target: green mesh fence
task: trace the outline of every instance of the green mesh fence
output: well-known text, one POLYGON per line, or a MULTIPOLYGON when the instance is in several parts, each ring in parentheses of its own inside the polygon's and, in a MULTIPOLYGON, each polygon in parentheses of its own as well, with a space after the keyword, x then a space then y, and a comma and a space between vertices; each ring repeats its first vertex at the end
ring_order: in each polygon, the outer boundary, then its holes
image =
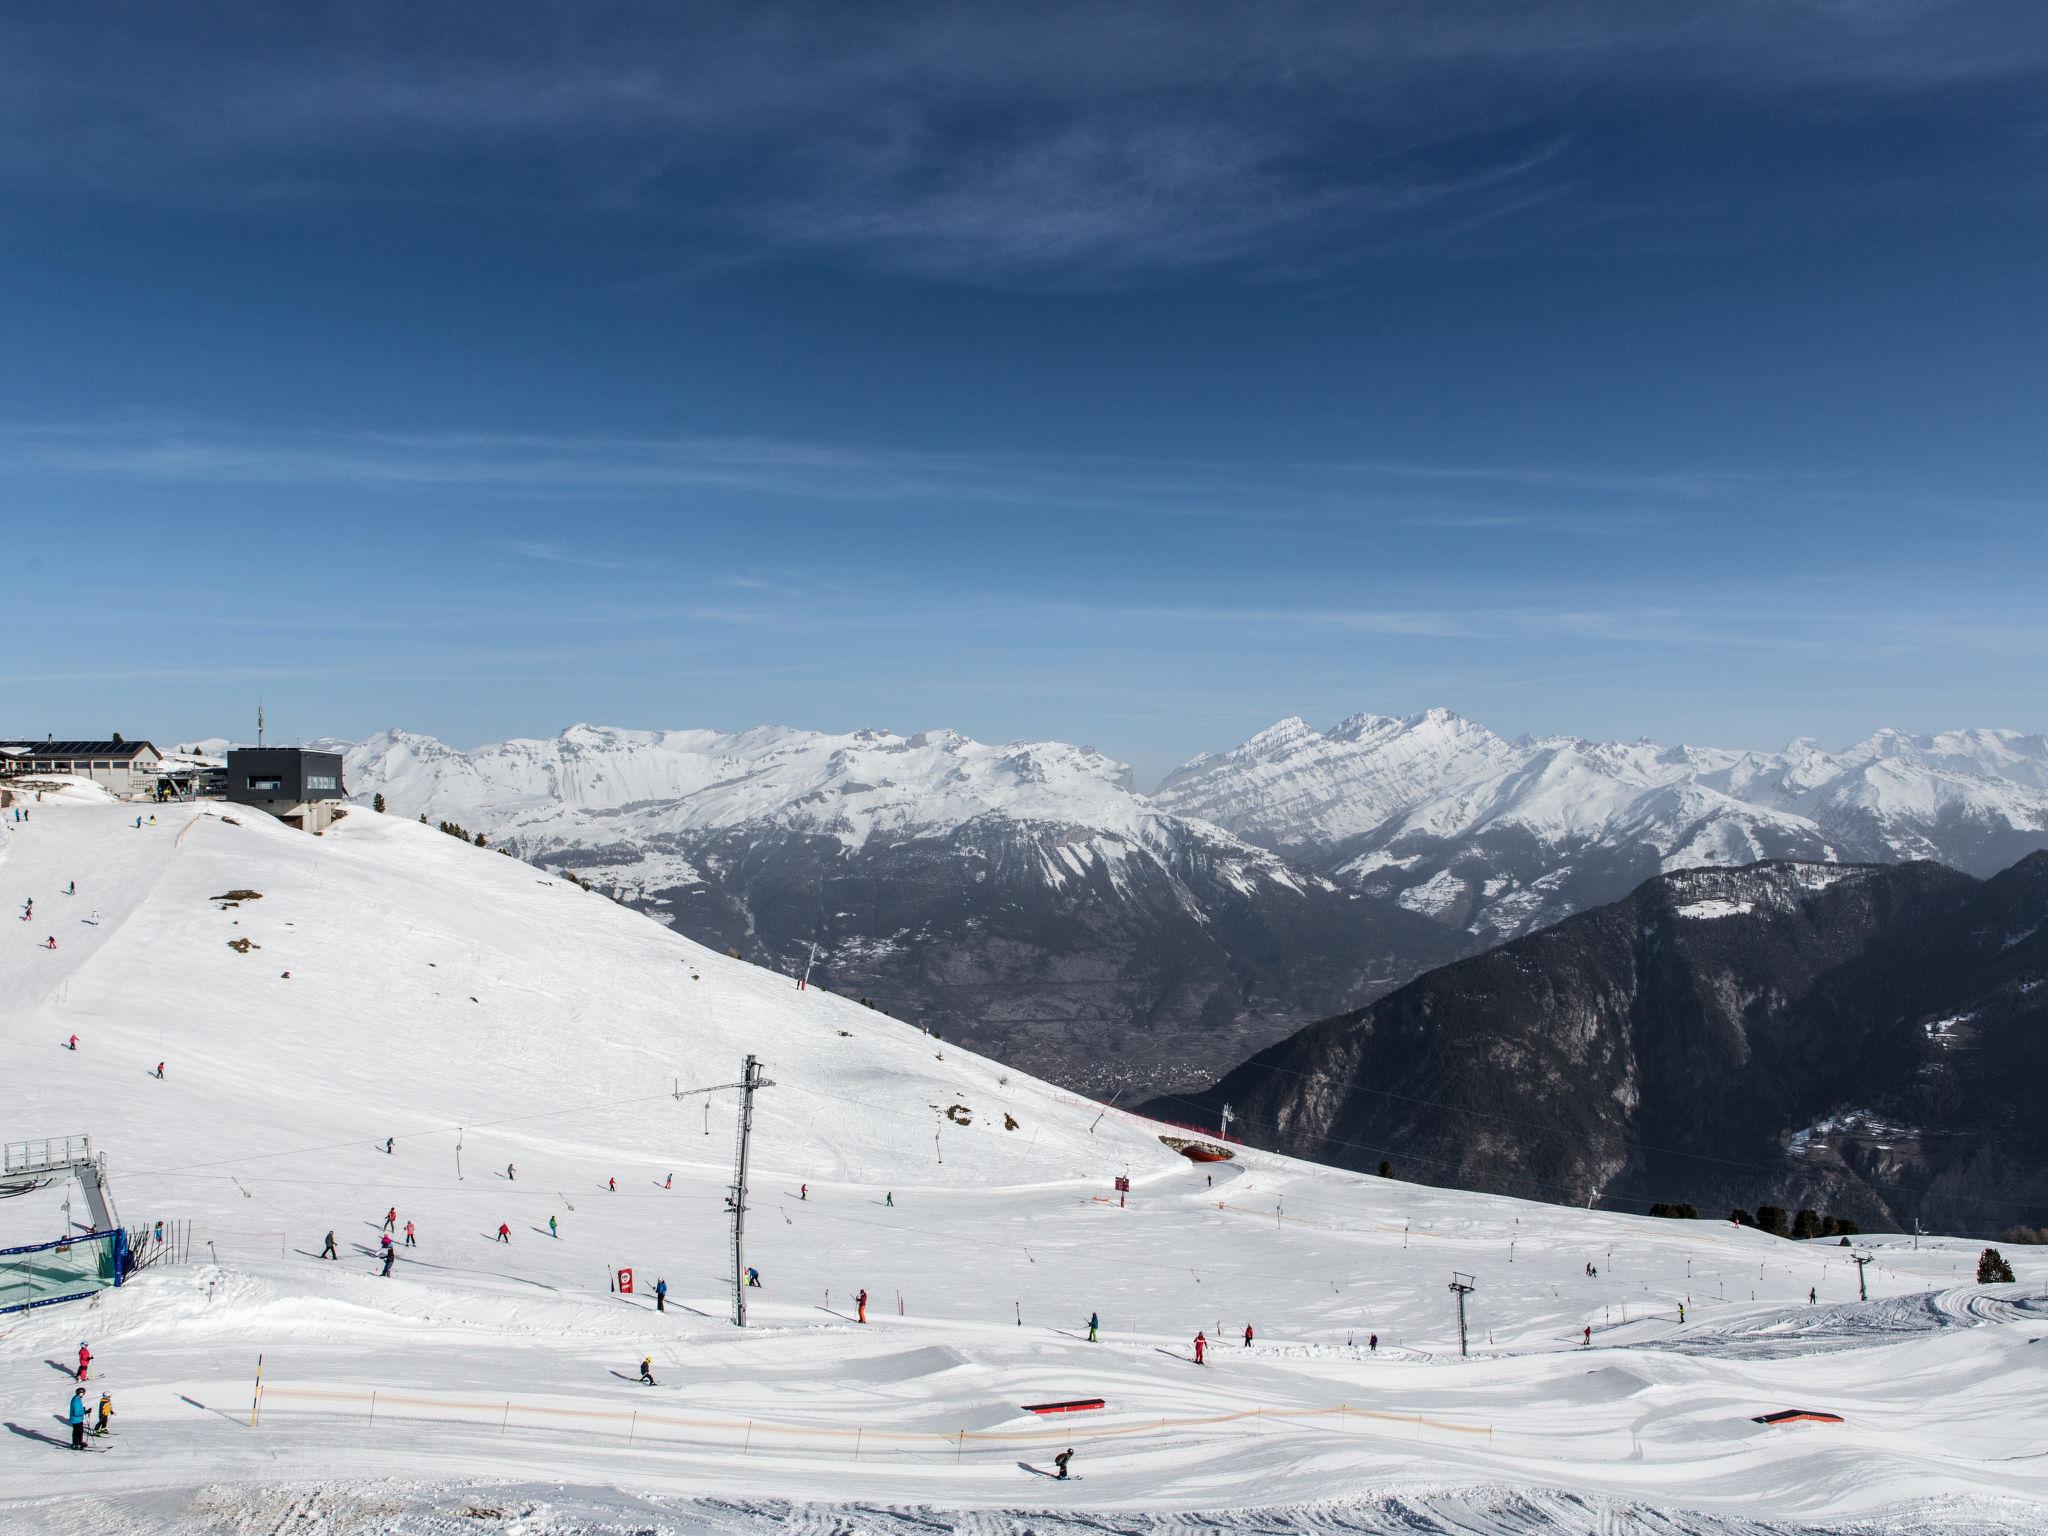
POLYGON ((0 1312, 15 1311, 90 1295, 116 1283, 117 1247, 115 1233, 101 1233, 64 1241, 0 1251, 0 1312))

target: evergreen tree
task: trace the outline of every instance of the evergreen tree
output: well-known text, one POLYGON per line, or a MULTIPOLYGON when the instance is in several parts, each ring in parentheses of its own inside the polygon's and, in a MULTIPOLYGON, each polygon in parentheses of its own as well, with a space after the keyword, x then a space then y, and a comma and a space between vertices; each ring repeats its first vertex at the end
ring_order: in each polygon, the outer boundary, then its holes
POLYGON ((1393 1173, 1391 1162, 1383 1159, 1378 1165, 1378 1175, 1383 1178, 1391 1178, 1393 1173))
POLYGON ((2010 1265, 1996 1248, 1985 1248, 1980 1255, 1976 1276, 1978 1284, 2012 1283, 2015 1277, 2010 1265))
POLYGON ((1737 1225, 1745 1227, 1755 1227, 1757 1222, 1750 1212, 1744 1209, 1738 1208, 1731 1211, 1729 1220, 1737 1225))
POLYGON ((1760 1205, 1756 1212, 1756 1226, 1761 1230, 1780 1237, 1788 1236, 1790 1231, 1786 1211, 1781 1207, 1773 1205, 1760 1205))
POLYGON ((474 845, 479 848, 483 848, 487 846, 486 836, 480 832, 474 836, 474 845))
POLYGON ((373 798, 373 810, 380 814, 386 811, 385 796, 379 791, 373 798))
POLYGON ((124 744, 124 737, 121 732, 116 731, 112 733, 111 739, 113 744, 118 745, 124 744))
POLYGON ((1797 1212, 1793 1222, 1792 1235, 1795 1239, 1806 1240, 1824 1235, 1820 1217, 1811 1209, 1802 1208, 1797 1212))

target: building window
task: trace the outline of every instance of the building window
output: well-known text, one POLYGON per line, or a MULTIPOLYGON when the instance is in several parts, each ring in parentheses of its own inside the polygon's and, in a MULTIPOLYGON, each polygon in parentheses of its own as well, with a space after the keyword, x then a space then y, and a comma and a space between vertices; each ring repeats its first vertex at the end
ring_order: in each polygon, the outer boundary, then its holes
POLYGON ((250 776, 247 781, 248 788, 253 791, 282 792, 282 781, 280 777, 264 777, 250 776))
POLYGON ((332 791, 337 788, 337 782, 334 776, 312 775, 307 775, 304 780, 307 790, 321 790, 332 791))

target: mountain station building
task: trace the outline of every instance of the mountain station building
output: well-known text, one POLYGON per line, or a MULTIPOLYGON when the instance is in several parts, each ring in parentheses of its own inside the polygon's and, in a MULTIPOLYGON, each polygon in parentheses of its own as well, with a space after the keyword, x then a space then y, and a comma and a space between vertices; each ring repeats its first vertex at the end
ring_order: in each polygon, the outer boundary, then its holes
POLYGON ((226 758, 226 800, 261 810, 291 825, 318 835, 330 826, 344 806, 343 759, 339 753, 292 748, 230 748, 226 758))
POLYGON ((24 778, 42 774, 71 776, 91 780, 120 797, 154 794, 163 756, 147 741, 45 741, 0 741, 0 776, 24 778))

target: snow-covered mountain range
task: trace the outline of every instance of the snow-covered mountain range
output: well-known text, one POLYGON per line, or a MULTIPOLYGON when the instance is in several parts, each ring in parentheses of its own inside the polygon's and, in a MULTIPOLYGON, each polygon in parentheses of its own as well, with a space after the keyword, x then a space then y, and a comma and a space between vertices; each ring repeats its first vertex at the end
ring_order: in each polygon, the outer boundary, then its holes
POLYGON ((987 745, 953 732, 830 734, 771 726, 738 733, 629 731, 579 725, 546 740, 516 740, 464 752, 417 733, 386 731, 348 749, 347 785, 360 802, 382 793, 391 811, 458 823, 534 862, 574 872, 698 939, 814 980, 1079 1086, 1144 1088, 1195 1082, 1302 1023, 1363 1002, 1464 948, 1462 937, 1391 902, 1363 895, 1204 821, 1163 810, 1135 790, 1129 769, 1093 749, 1046 741, 987 745))
POLYGON ((1435 964, 1616 899, 1662 871, 1773 858, 1866 861, 1930 859, 1985 876, 2048 844, 2048 738, 1985 730, 1916 737, 1886 730, 1839 754, 1803 740, 1778 753, 1501 736, 1445 710, 1405 718, 1359 715, 1324 732, 1288 719, 1228 752, 1193 759, 1147 796, 1126 767, 1093 749, 1054 742, 980 743, 956 732, 638 731, 579 725, 546 740, 516 740, 463 751, 414 732, 386 731, 348 748, 348 786, 359 801, 383 792, 392 810, 458 823, 540 864, 569 869, 695 938, 813 978, 1079 1087, 1173 1088, 1209 1077, 1302 1024, 1359 1006, 1435 964))
POLYGON ((1406 718, 1358 715, 1320 732, 1298 718, 1285 719, 1230 751, 1198 757, 1172 773, 1151 798, 1164 809, 1208 820, 1352 885, 1497 941, 1618 897, 1660 871, 1774 858, 1862 861, 1928 859, 1989 876, 2048 842, 2048 736, 1980 729, 1914 736, 1888 728, 1837 754, 1803 738, 1774 753, 1552 737, 1509 739, 1440 708, 1406 718))

